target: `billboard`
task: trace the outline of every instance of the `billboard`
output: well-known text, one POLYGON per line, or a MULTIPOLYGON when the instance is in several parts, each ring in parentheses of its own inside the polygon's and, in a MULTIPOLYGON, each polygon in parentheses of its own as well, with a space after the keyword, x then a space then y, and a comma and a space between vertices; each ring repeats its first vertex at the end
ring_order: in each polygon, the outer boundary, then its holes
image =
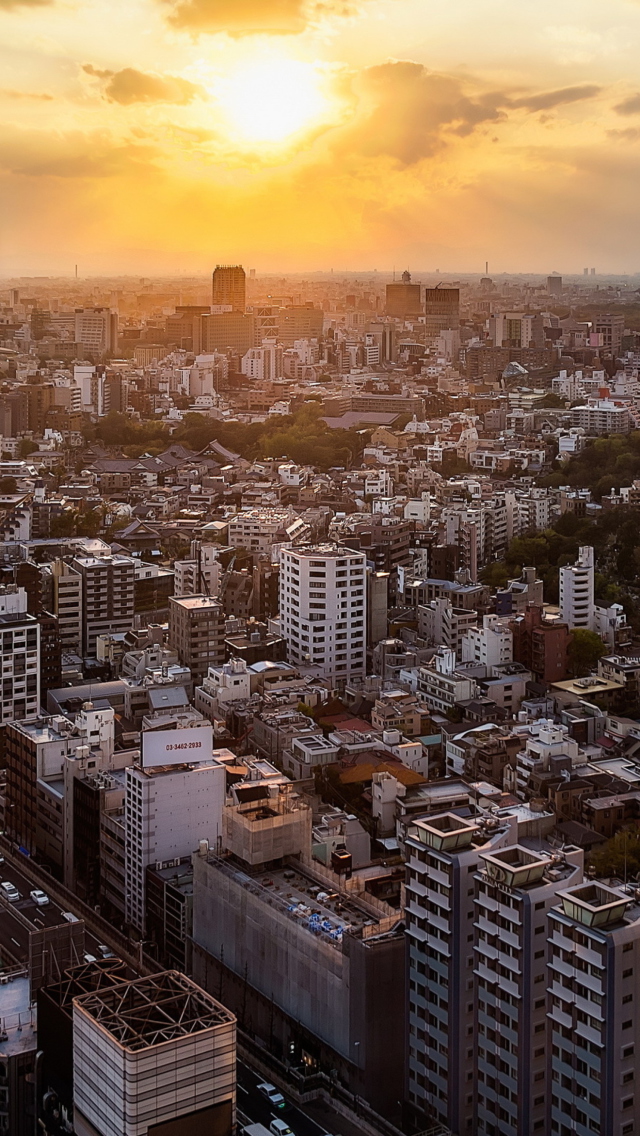
POLYGON ((211 759, 213 748, 213 728, 210 722, 202 726, 158 731, 142 731, 142 764, 144 768, 186 763, 199 762, 211 759))

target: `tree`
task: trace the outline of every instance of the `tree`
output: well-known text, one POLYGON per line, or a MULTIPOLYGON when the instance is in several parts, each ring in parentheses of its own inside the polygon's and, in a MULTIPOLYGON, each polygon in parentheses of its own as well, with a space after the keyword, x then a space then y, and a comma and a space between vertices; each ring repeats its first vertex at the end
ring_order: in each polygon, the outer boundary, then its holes
POLYGON ((591 854, 590 864, 598 877, 615 877, 626 881, 640 873, 640 829, 631 826, 623 828, 604 844, 591 854))
POLYGON ((18 456, 21 458, 26 459, 29 455, 31 453, 38 450, 38 445, 31 439, 24 438, 20 441, 18 449, 18 456))
POLYGON ((567 656, 572 675, 578 677, 586 675, 592 672, 598 661, 606 652, 606 646, 600 636, 587 629, 577 628, 572 630, 572 637, 568 649, 567 656))
POLYGON ((0 479, 0 493, 7 495, 15 494, 17 491, 17 482, 15 478, 10 476, 6 476, 1 478, 0 479))

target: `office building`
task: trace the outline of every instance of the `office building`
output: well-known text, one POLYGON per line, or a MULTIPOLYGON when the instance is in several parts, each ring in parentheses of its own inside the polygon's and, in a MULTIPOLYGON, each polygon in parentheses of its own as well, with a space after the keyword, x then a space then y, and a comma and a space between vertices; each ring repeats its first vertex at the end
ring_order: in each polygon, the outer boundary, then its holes
POLYGON ((40 626, 36 617, 27 612, 28 598, 25 589, 14 585, 2 585, 0 589, 0 629, 2 639, 2 725, 25 719, 32 719, 38 715, 40 706, 40 626))
POLYGON ((413 318, 417 319, 422 315, 421 292, 420 283, 411 283, 411 275, 406 269, 402 275, 401 282, 394 282, 386 285, 386 314, 391 317, 402 319, 413 318))
POLYGON ((322 310, 311 303, 302 305, 294 305, 280 309, 278 317, 278 340, 285 347, 293 347, 298 340, 309 340, 318 339, 323 335, 324 315, 322 310))
POLYGON ((547 1120, 544 1131, 561 1136, 619 1136, 635 1134, 638 1122, 637 1073, 640 1050, 640 1016, 637 1009, 638 977, 640 965, 640 910, 637 887, 613 887, 596 880, 560 890, 548 914, 549 961, 548 966, 549 1011, 547 1120))
POLYGON ((58 631, 63 649, 81 653, 83 648, 83 576, 63 559, 57 559, 51 563, 53 613, 58 621, 58 631))
POLYGON ((328 543, 317 545, 284 545, 282 549, 279 587, 281 631, 288 644, 288 660, 295 664, 306 664, 336 687, 365 675, 366 556, 362 553, 355 553, 338 545, 328 543))
POLYGON ((419 819, 410 827, 406 841, 406 919, 409 965, 408 1099, 418 1117, 436 1118, 454 1133, 473 1132, 476 1049, 474 1039, 474 906, 475 888, 473 879, 483 851, 496 851, 512 843, 516 834, 514 820, 474 820, 451 813, 443 813, 432 817, 419 819))
POLYGON ((174 596, 169 597, 169 646, 177 652, 181 663, 190 670, 194 683, 200 683, 208 673, 209 666, 223 664, 225 656, 224 638, 225 634, 225 619, 222 605, 207 595, 197 594, 180 597, 174 596))
MULTIPOLYGON (((201 763, 145 768, 131 766, 126 772, 125 797, 125 920, 144 935, 146 923, 146 870, 148 866, 162 867, 188 856, 198 848, 200 840, 207 840, 214 848, 222 834, 222 819, 225 797, 225 767, 212 757, 201 763)), ((210 737, 210 727, 205 732, 210 737)))
POLYGON ((212 276, 212 306, 228 306, 234 311, 244 313, 246 308, 246 278, 244 269, 239 265, 217 265, 212 276))
POLYGON ((217 352, 231 352, 243 355, 255 345, 255 324, 254 315, 246 314, 242 311, 235 310, 208 314, 200 316, 200 351, 204 354, 213 354, 217 352))
POLYGON ((593 322, 593 333, 591 339, 594 340, 593 346, 601 346, 607 353, 616 354, 621 350, 625 324, 625 316, 621 313, 604 313, 595 315, 593 322))
POLYGON ((425 334, 428 341, 439 337, 444 330, 457 330, 460 325, 460 292, 459 288, 437 285, 435 288, 425 288, 425 334))
POLYGON ((75 341, 90 355, 98 357, 108 354, 113 354, 117 351, 118 341, 118 314, 105 307, 77 308, 75 314, 75 341))
POLYGON ((584 851, 568 846, 560 854, 537 843, 532 849, 518 844, 495 851, 482 851, 475 878, 475 991, 477 1048, 475 1117, 477 1136, 530 1136, 547 1134, 547 1093, 553 1091, 548 1078, 547 1012, 547 911, 557 902, 558 892, 582 883, 584 851))
POLYGON ((562 566, 559 571, 559 602, 561 618, 571 630, 578 628, 593 630, 595 617, 594 598, 594 549, 590 546, 581 546, 576 564, 562 566))
POLYGON ((231 1136, 235 1126, 235 1020, 232 1014, 182 973, 166 971, 76 996, 73 1002, 73 1074, 74 1128, 77 1136, 145 1136, 154 1134, 172 1136, 231 1136))
POLYGON ((562 296, 563 290, 563 278, 559 275, 555 274, 547 277, 547 292, 551 297, 558 298, 562 296))
POLYGON ((135 607, 135 572, 136 562, 133 558, 122 555, 95 557, 74 557, 70 565, 82 577, 82 617, 83 625, 82 648, 85 655, 95 655, 97 635, 124 632, 130 630, 133 624, 135 607))

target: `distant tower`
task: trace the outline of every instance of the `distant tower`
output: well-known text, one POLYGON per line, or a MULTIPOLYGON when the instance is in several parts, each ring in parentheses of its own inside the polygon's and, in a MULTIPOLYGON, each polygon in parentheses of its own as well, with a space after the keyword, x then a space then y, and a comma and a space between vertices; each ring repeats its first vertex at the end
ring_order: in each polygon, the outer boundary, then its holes
POLYGON ((547 278, 547 290, 550 296, 558 297, 562 295, 563 287, 563 281, 561 276, 557 275, 552 275, 547 278))
POLYGON ((212 305, 230 305, 233 311, 244 312, 246 307, 246 279, 244 269, 239 265, 230 266, 224 265, 217 265, 213 273, 212 282, 212 305))

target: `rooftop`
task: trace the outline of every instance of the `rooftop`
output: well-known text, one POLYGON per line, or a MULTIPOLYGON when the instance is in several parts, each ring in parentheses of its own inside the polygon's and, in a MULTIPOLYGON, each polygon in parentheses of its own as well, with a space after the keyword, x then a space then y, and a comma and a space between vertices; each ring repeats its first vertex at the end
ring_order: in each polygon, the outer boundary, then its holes
POLYGON ((150 1048, 209 1030, 222 1025, 232 1025, 235 1021, 232 1014, 183 974, 176 971, 166 971, 159 974, 134 980, 77 997, 73 1006, 91 1018, 110 1034, 124 1048, 132 1052, 150 1048))

